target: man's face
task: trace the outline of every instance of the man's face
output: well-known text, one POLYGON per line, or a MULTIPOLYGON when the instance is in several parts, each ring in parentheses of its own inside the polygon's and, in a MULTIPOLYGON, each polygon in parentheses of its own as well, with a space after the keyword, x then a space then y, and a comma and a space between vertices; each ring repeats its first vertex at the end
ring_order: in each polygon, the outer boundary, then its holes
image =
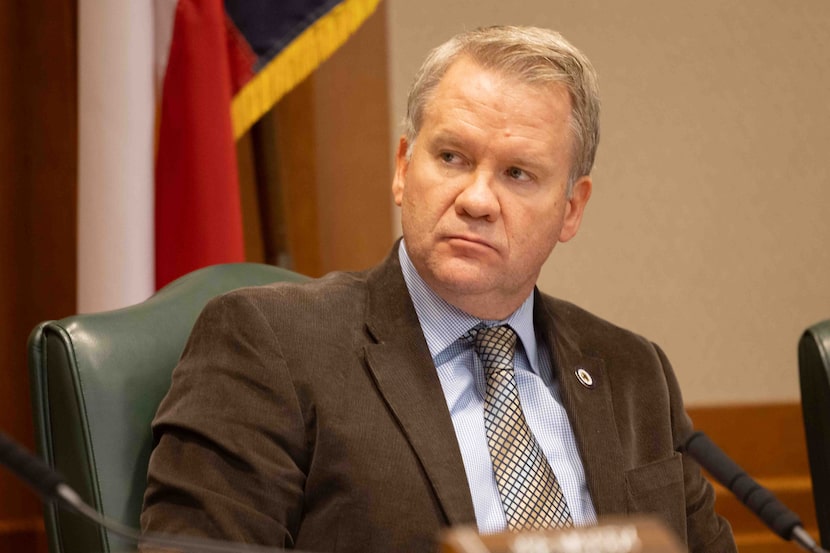
POLYGON ((496 319, 508 316, 531 293, 542 265, 558 241, 565 242, 575 235, 591 191, 591 179, 586 176, 575 183, 572 196, 567 198, 567 182, 571 163, 573 142, 570 126, 570 98, 564 86, 556 84, 534 86, 521 83, 514 78, 485 69, 464 56, 451 65, 427 104, 421 128, 408 160, 406 154, 409 144, 402 136, 397 154, 393 193, 396 204, 401 206, 403 232, 409 255, 420 274, 435 292, 453 305, 479 318, 496 319))

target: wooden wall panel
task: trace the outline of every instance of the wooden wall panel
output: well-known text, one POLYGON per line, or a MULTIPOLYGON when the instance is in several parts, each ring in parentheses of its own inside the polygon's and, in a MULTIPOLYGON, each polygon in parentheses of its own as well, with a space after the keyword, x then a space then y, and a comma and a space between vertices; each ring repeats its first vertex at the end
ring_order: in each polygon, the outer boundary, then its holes
POLYGON ((393 239, 391 187, 392 154, 389 150, 389 113, 386 35, 386 2, 381 2, 377 10, 348 41, 313 76, 315 149, 316 193, 321 271, 362 269, 376 264, 389 252, 393 239))
MULTIPOLYGON (((75 262, 77 123, 76 92, 76 0, 0 2, 0 131, 0 308, 0 429, 27 446, 34 447, 25 348, 27 336, 38 321, 70 315, 75 309, 75 262)), ((0 552, 45 551, 40 500, 8 473, 0 469, 0 552)))

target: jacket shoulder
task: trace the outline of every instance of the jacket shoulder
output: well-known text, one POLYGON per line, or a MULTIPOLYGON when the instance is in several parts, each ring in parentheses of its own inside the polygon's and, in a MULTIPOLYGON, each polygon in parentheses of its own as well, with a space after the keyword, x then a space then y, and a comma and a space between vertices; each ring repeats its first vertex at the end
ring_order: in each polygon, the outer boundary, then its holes
POLYGON ((366 292, 366 280, 365 273, 349 272, 333 272, 323 277, 302 282, 276 282, 264 285, 240 288, 223 294, 210 301, 227 305, 247 303, 267 314, 271 313, 321 315, 328 311, 335 312, 351 311, 365 304, 366 292))
POLYGON ((540 292, 537 297, 541 300, 544 312, 553 323, 555 332, 564 338, 570 341, 581 350, 587 353, 625 348, 645 349, 653 353, 656 346, 648 339, 638 333, 622 327, 570 302, 540 292))

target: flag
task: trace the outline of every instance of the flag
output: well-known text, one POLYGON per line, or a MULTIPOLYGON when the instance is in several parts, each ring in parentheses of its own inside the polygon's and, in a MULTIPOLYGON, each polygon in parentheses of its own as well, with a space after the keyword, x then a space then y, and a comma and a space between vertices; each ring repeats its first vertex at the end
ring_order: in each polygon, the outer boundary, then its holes
POLYGON ((155 172, 155 280, 157 288, 195 269, 212 264, 245 261, 235 148, 231 122, 230 107, 234 89, 232 81, 233 43, 229 43, 223 6, 221 0, 179 0, 176 6, 173 30, 162 88, 158 145, 155 172))
POLYGON ((177 0, 163 82, 155 186, 155 232, 156 286, 160 287, 183 274, 207 265, 244 260, 245 256, 235 149, 234 142, 282 96, 307 76, 339 47, 375 9, 379 0, 279 0, 177 0))
POLYGON ((113 2, 79 0, 79 100, 78 311, 89 312, 121 307, 146 299, 153 291, 181 275, 206 265, 245 260, 235 149, 235 142, 290 89, 303 80, 341 45, 377 7, 379 0, 128 0, 113 2))

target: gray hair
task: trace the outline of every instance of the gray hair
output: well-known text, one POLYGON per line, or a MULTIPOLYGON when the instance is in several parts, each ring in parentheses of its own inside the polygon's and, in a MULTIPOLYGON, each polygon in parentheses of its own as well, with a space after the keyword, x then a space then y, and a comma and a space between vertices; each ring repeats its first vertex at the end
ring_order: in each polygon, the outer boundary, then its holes
POLYGON ((514 76, 525 83, 535 85, 558 83, 567 87, 571 101, 571 125, 574 141, 568 193, 576 180, 591 173, 599 140, 599 96, 596 72, 588 59, 558 33, 547 29, 533 27, 493 26, 461 33, 431 51, 416 75, 408 96, 406 116, 404 120, 404 132, 411 151, 422 124, 426 107, 440 81, 453 62, 463 56, 468 56, 484 68, 514 76))

